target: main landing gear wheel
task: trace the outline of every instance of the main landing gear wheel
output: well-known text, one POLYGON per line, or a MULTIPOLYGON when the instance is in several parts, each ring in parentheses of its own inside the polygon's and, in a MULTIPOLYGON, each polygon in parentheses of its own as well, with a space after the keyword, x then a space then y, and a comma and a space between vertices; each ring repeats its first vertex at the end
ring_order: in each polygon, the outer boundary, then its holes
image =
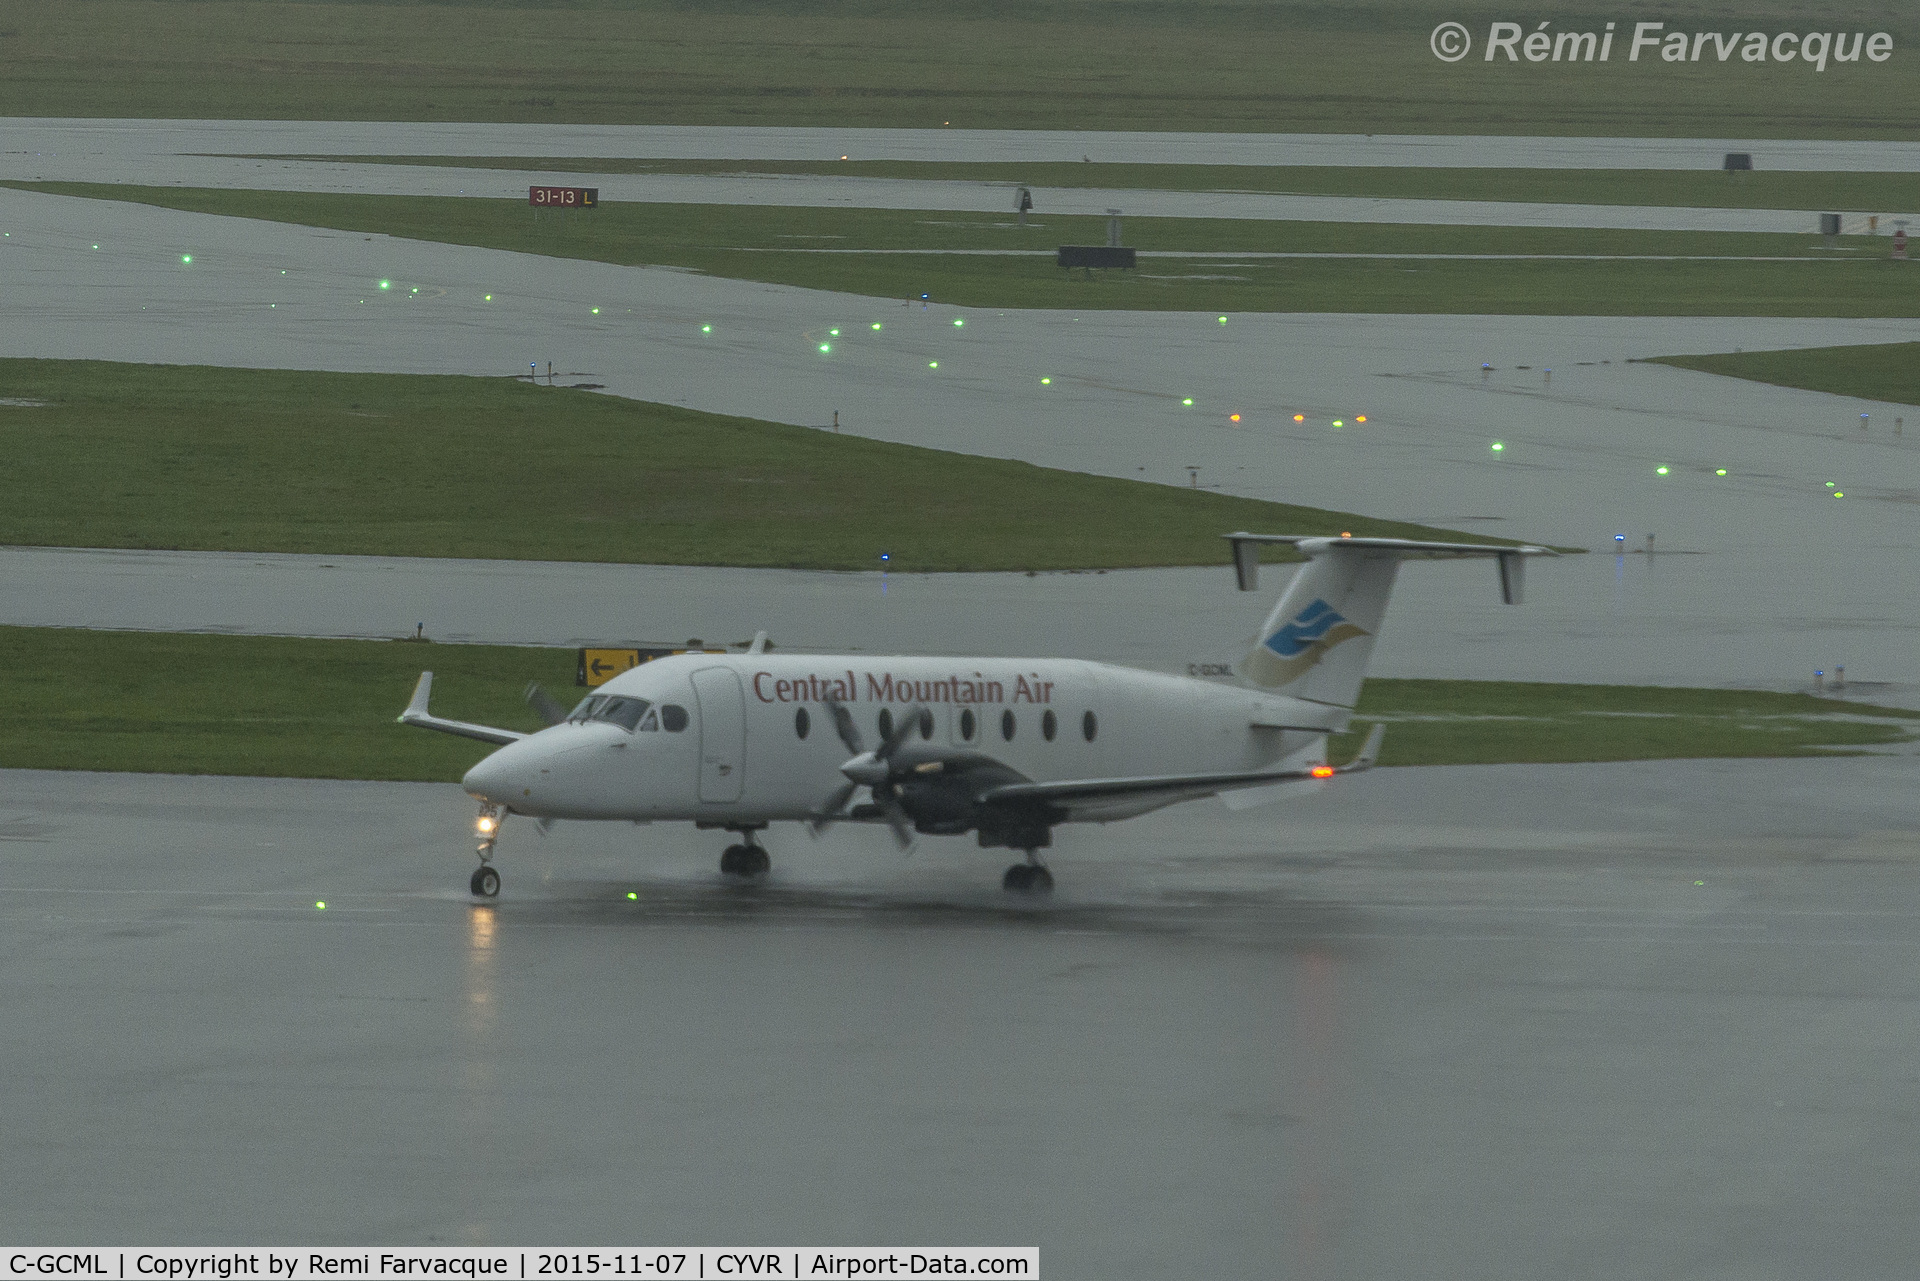
POLYGON ((475 870, 470 880, 470 891, 475 897, 492 898, 498 895, 501 882, 498 872, 490 866, 483 865, 475 870))
POLYGON ((766 851, 756 845, 739 844, 727 848, 721 857, 720 868, 722 874, 745 879, 763 876, 770 871, 770 858, 766 851))
POLYGON ((1053 889, 1053 879, 1049 870, 1044 866, 1023 863, 1009 867, 1003 877, 1003 889, 1011 893, 1038 895, 1050 894, 1053 889))

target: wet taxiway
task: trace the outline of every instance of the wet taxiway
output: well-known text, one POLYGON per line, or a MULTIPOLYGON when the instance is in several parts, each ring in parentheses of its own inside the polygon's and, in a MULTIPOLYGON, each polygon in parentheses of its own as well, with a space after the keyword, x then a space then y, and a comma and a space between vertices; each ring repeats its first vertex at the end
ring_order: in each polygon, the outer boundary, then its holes
MULTIPOLYGON (((563 381, 600 383, 609 393, 818 427, 838 413, 844 430, 873 437, 1592 549, 1642 553, 1650 533, 1660 554, 1535 567, 1535 601, 1565 600, 1564 614, 1499 610, 1446 570, 1409 570, 1406 586, 1458 623, 1441 644, 1456 674, 1781 685, 1837 664, 1862 679, 1913 683, 1920 562, 1910 510, 1920 489, 1920 425, 1903 430, 1908 407, 1784 389, 1631 361, 1656 354, 1909 339, 1911 320, 1236 314, 1009 312, 917 305, 651 270, 2 191, 11 282, 0 337, 15 355, 373 371, 505 374, 554 359, 563 381), (1539 650, 1514 656, 1475 641, 1546 626, 1539 650)), ((584 602, 552 630, 493 632, 502 639, 697 635, 765 626, 822 649, 878 642, 786 624, 761 604, 714 603, 736 580, 688 575, 643 581, 693 583, 695 619, 671 627, 635 606, 613 627, 584 602)), ((385 633, 423 621, 448 640, 479 631, 411 600, 349 629, 385 633)), ((14 621, 149 624, 113 601, 64 616, 17 595, 7 614, 14 621)), ((284 627, 250 618, 247 603, 198 609, 194 626, 284 627)), ((1133 661, 1188 658, 1128 643, 1092 651, 1133 661)), ((961 591, 938 608, 955 615, 1005 594, 961 591)), ((901 648, 966 648, 923 631, 901 648)), ((963 620, 944 637, 974 636, 991 623, 963 620)), ((1182 635, 1183 623, 1154 621, 1154 634, 1182 635)), ((773 595, 786 602, 812 589, 804 581, 773 595)), ((98 599, 98 578, 72 587, 98 599)), ((1173 613, 1185 599, 1156 596, 1173 613)))
POLYGON ((1920 832, 1911 803, 1920 761, 1883 759, 1378 771, 1290 805, 1232 815, 1208 802, 1061 838, 1053 902, 1010 905, 994 886, 1005 855, 937 839, 904 860, 872 832, 770 833, 776 873, 762 888, 727 887, 711 869, 718 838, 674 829, 562 825, 546 840, 512 824, 503 843, 504 897, 480 907, 464 895, 470 804, 454 787, 11 772, 0 776, 0 983, 1 1199, 15 1237, 167 1243, 275 1239, 467 1244, 533 1240, 1038 1243, 1050 1277, 1215 1276, 1518 1278, 1673 1274, 1751 1278, 1904 1275, 1920 1242, 1911 1065, 1920 1047, 1920 832))
POLYGON ((18 166, 64 158, 92 168, 111 167, 120 182, 167 181, 165 165, 209 154, 454 155, 722 159, 832 159, 847 153, 865 159, 964 161, 1096 161, 1117 163, 1719 170, 1726 152, 1749 152, 1762 170, 1908 172, 1920 166, 1920 143, 1896 140, 1712 139, 1478 135, 1375 135, 717 126, 643 126, 437 122, 365 122, 72 118, 0 118, 9 146, 2 164, 10 177, 22 172, 18 166))

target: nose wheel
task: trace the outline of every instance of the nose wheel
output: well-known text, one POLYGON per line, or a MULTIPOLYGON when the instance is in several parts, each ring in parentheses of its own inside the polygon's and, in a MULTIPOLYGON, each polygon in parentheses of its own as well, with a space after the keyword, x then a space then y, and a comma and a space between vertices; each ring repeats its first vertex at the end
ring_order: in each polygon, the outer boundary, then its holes
POLYGON ((506 816, 505 811, 500 807, 484 803, 476 820, 477 854, 482 865, 473 872, 469 885, 470 891, 475 897, 492 898, 498 895, 501 882, 498 872, 490 866, 490 861, 506 816))

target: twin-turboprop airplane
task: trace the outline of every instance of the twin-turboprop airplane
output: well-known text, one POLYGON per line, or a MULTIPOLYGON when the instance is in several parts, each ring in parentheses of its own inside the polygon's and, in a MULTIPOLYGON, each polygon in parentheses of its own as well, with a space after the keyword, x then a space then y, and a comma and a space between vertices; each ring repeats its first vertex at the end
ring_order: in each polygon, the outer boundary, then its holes
POLYGON ((1072 659, 882 657, 772 654, 757 643, 744 654, 686 654, 656 660, 612 678, 568 713, 537 690, 529 694, 551 725, 531 734, 442 719, 427 711, 432 673, 423 673, 400 722, 503 745, 464 775, 463 787, 481 802, 473 894, 491 898, 501 882, 490 860, 507 815, 553 820, 683 821, 740 835, 721 857, 721 872, 738 878, 765 875, 771 862, 755 835, 775 822, 805 823, 816 834, 841 821, 884 823, 904 850, 916 835, 975 835, 980 845, 1024 852, 1002 879, 1009 892, 1047 892, 1053 877, 1039 856, 1059 823, 1124 820, 1181 801, 1219 795, 1229 807, 1245 808, 1374 764, 1384 728, 1376 725, 1356 759, 1336 767, 1327 760, 1327 737, 1348 727, 1401 560, 1493 558, 1507 604, 1521 600, 1524 561, 1549 549, 1367 538, 1229 534, 1240 590, 1255 590, 1260 543, 1291 543, 1306 557, 1235 670, 1238 686, 1072 659))

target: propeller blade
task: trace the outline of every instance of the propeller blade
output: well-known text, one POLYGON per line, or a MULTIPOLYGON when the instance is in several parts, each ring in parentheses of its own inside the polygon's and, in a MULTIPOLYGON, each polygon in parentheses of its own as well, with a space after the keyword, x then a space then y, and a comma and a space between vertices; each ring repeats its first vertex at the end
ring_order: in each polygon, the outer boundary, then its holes
POLYGON ((851 780, 836 791, 807 823, 811 834, 817 837, 825 833, 842 814, 846 805, 860 784, 851 780))
POLYGON ((910 849, 914 842, 914 834, 911 820, 895 797, 888 795, 880 800, 884 817, 899 848, 904 852, 910 849))
POLYGON ((548 726, 558 725, 567 719, 567 710, 536 682, 528 683, 525 692, 525 700, 548 726))
POLYGON ((855 757, 862 755, 864 750, 863 742, 851 714, 846 707, 837 700, 829 699, 824 703, 833 719, 836 731, 842 742, 855 757))
POLYGON ((883 744, 874 754, 880 760, 889 762, 893 753, 917 730, 925 730, 931 714, 925 706, 917 706, 899 720, 892 732, 883 744))

